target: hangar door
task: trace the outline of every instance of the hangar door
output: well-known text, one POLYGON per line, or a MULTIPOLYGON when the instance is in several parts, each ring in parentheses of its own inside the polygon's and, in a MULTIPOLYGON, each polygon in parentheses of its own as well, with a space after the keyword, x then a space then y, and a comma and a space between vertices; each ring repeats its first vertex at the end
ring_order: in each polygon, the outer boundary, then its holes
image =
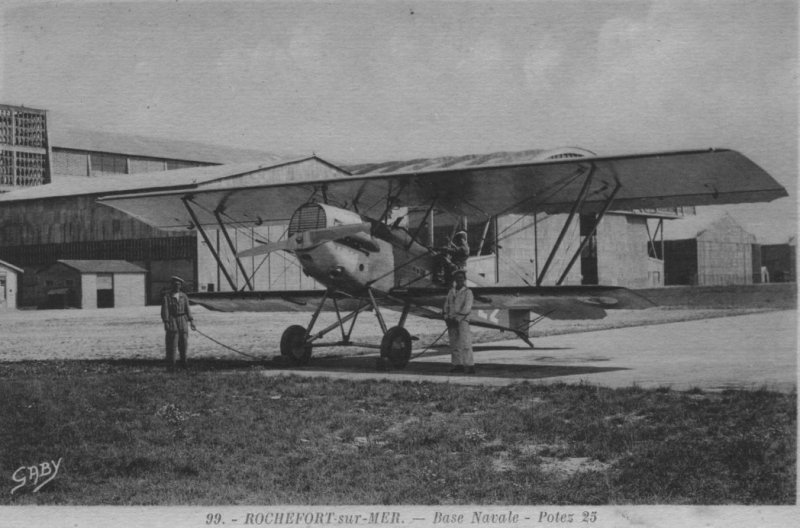
POLYGON ((97 308, 110 308, 114 307, 113 273, 98 273, 96 281, 97 295, 97 308))
POLYGON ((7 278, 4 273, 0 273, 0 310, 7 308, 7 278))

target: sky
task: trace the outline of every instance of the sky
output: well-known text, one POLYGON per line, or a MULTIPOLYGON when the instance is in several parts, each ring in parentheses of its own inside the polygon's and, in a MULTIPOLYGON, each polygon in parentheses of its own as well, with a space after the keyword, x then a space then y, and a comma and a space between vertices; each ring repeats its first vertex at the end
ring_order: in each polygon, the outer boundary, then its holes
POLYGON ((740 150, 786 186, 790 196, 768 204, 724 207, 762 243, 782 243, 797 231, 798 121, 798 4, 797 0, 625 1, 432 2, 408 1, 368 2, 207 2, 185 1, 127 2, 0 2, 0 102, 47 109, 49 123, 94 130, 197 141, 299 156, 314 154, 334 162, 351 163, 577 145, 601 155, 716 147, 740 150))

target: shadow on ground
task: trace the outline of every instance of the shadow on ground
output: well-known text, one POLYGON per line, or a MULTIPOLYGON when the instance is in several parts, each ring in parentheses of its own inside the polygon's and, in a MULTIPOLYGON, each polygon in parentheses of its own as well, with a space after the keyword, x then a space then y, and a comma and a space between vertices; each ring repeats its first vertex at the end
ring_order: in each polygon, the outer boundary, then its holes
MULTIPOLYGON (((300 366, 281 356, 239 359, 204 357, 190 358, 186 368, 177 368, 176 372, 212 372, 262 370, 278 370, 288 372, 326 372, 366 374, 377 373, 392 375, 446 376, 463 375, 451 373, 450 353, 448 347, 436 347, 421 354, 417 352, 403 369, 393 369, 375 354, 342 356, 336 355, 312 357, 307 365, 300 366), (425 361, 416 360, 422 355, 429 360, 425 361), (438 358, 434 362, 429 358, 438 358)), ((20 375, 34 375, 55 370, 63 374, 78 373, 102 373, 126 370, 137 371, 170 370, 163 359, 122 358, 116 359, 37 361, 5 363, 4 368, 9 376, 20 375)), ((609 367, 478 362, 476 366, 477 373, 473 377, 479 378, 484 377, 518 379, 536 379, 622 370, 627 370, 619 367, 609 367)), ((564 350, 559 347, 529 349, 523 346, 475 345, 474 351, 500 351, 529 350, 542 360, 558 360, 552 356, 539 356, 542 352, 564 350)))
MULTIPOLYGON (((363 373, 370 373, 381 372, 385 374, 433 376, 452 376, 450 359, 443 361, 409 362, 404 369, 387 368, 375 357, 341 357, 337 358, 322 358, 312 359, 307 366, 300 367, 289 365, 282 366, 287 372, 296 371, 317 371, 363 373)), ((537 379, 562 376, 578 375, 623 370, 627 370, 620 367, 575 366, 559 365, 540 365, 505 363, 478 362, 476 366, 476 374, 469 376, 479 378, 483 377, 525 379, 537 379)), ((454 374, 460 376, 465 374, 454 374)))

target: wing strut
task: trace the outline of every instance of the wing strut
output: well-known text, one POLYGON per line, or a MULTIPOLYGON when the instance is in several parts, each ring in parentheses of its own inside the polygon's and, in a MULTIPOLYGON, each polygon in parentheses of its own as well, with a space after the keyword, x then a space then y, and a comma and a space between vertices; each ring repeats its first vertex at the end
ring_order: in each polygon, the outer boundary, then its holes
POLYGON ((596 167, 594 163, 592 163, 579 194, 577 198, 573 203, 568 216, 556 241, 554 246, 550 252, 546 261, 536 281, 536 285, 540 286, 551 263, 564 238, 569 227, 577 211, 583 203, 587 195, 596 167))
POLYGON ((491 223, 496 220, 496 217, 490 217, 486 222, 483 231, 481 239, 475 256, 480 256, 482 252, 484 244, 486 240, 489 230, 491 223))
POLYGON ((556 283, 556 285, 561 285, 574 264, 591 238, 594 235, 601 220, 612 204, 617 193, 622 186, 618 180, 614 189, 609 197, 606 201, 602 209, 595 219, 595 220, 589 233, 582 239, 578 248, 577 249, 556 283))
MULTIPOLYGON (((424 226, 425 226, 426 222, 430 225, 430 222, 432 222, 432 212, 438 200, 438 195, 432 201, 424 216, 422 218, 417 228, 412 235, 410 240, 405 249, 409 249, 413 243, 413 242, 417 240, 417 237, 424 226)), ((430 245, 433 245, 433 240, 430 240, 430 245)))
POLYGON ((237 265, 245 280, 246 284, 250 291, 255 290, 246 271, 240 259, 237 254, 237 251, 229 234, 221 218, 220 214, 221 210, 216 208, 214 215, 221 230, 227 242, 231 252, 235 259, 237 265))
POLYGON ((222 271, 233 291, 237 291, 238 289, 221 260, 219 255, 215 249, 208 236, 199 221, 193 209, 189 204, 190 200, 190 196, 183 196, 181 199, 192 219, 195 227, 197 228, 215 259, 219 267, 222 271))

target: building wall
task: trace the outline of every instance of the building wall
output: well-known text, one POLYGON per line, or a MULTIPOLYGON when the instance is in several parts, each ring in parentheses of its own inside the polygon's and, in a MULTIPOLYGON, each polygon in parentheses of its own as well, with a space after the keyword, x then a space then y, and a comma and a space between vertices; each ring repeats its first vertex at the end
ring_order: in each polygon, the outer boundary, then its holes
POLYGON ((25 278, 31 280, 27 287, 26 305, 44 308, 82 307, 83 291, 83 283, 79 271, 60 263, 56 263, 36 272, 31 273, 25 278), (68 293, 64 297, 48 296, 48 292, 59 289, 67 289, 68 293))
POLYGON ((665 257, 666 285, 684 284, 693 285, 718 285, 753 284, 753 258, 752 254, 755 237, 745 231, 730 217, 726 215, 710 224, 693 239, 665 241, 665 257))
POLYGON ((88 154, 84 152, 53 149, 52 156, 52 161, 53 171, 57 180, 59 175, 68 176, 89 176, 88 154))
MULTIPOLYGON (((305 275, 295 257, 282 251, 241 259, 244 270, 244 275, 238 267, 232 251, 221 231, 208 230, 207 232, 214 249, 227 265, 227 269, 238 290, 246 287, 245 273, 255 290, 323 289, 324 287, 313 279, 305 275)), ((197 291, 232 291, 231 287, 218 267, 211 251, 205 241, 199 237, 197 260, 198 270, 197 291)), ((228 230, 237 253, 251 248, 259 243, 253 241, 276 241, 285 236, 286 225, 228 230)))
POLYGON ((14 310, 17 306, 17 296, 18 272, 15 270, 7 268, 4 266, 0 265, 0 311, 7 310, 14 310))
POLYGON ((646 218, 639 216, 607 214, 602 219, 596 232, 597 242, 598 276, 599 284, 635 288, 655 287, 663 285, 663 261, 648 257, 648 238, 646 218))
POLYGON ((0 258, 25 270, 21 286, 19 301, 20 306, 35 306, 41 303, 41 293, 36 291, 36 271, 60 259, 118 259, 135 263, 148 270, 148 303, 160 303, 160 288, 168 285, 170 275, 179 274, 193 282, 195 277, 196 240, 194 233, 172 233, 158 230, 115 209, 97 204, 95 195, 4 203, 0 210, 0 258))
POLYGON ((753 270, 752 247, 756 241, 754 236, 746 232, 730 216, 725 216, 719 220, 715 222, 699 235, 697 241, 698 263, 698 270, 697 285, 753 284, 753 270))
POLYGON ((81 301, 80 308, 85 309, 93 309, 97 308, 97 275, 92 273, 81 274, 81 301))
MULTIPOLYGON (((498 226, 499 252, 498 265, 500 284, 536 284, 537 274, 541 274, 549 254, 555 243, 568 215, 521 215, 511 214, 498 218, 498 226)), ((572 255, 580 245, 578 216, 575 216, 567 230, 566 234, 545 275, 542 285, 554 285, 565 269, 572 255)), ((578 259, 561 284, 581 284, 580 261, 578 259)))
POLYGON ((167 238, 181 235, 160 231, 117 210, 96 203, 97 196, 77 196, 3 203, 0 211, 0 246, 6 246, 110 240, 119 240, 149 238, 167 238))
POLYGON ((142 273, 118 273, 114 275, 114 307, 139 306, 145 305, 145 275, 142 273))
POLYGON ((698 268, 697 285, 716 285, 753 284, 752 269, 752 244, 740 244, 698 240, 698 268))
POLYGON ((100 177, 106 175, 130 174, 165 171, 169 169, 211 165, 204 162, 191 162, 108 153, 102 153, 55 147, 52 150, 52 165, 55 180, 60 176, 100 177))

